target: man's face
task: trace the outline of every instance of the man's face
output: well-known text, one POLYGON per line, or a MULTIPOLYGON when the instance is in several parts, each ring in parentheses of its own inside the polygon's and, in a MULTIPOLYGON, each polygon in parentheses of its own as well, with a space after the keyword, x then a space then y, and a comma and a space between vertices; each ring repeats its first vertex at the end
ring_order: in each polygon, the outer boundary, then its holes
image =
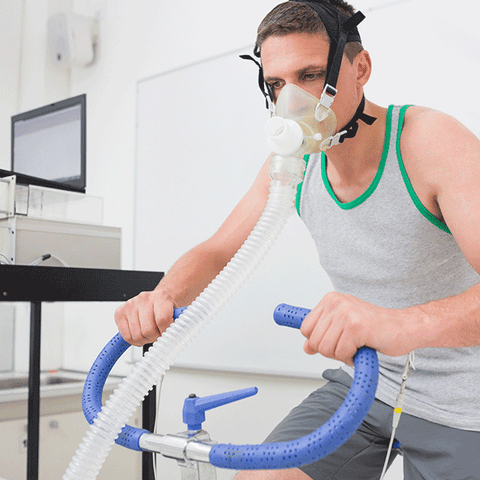
MULTIPOLYGON (((267 38, 261 48, 261 57, 265 80, 270 88, 275 100, 285 85, 293 83, 319 99, 324 88, 329 50, 329 41, 323 34, 294 33, 283 36, 272 36, 267 38)), ((339 126, 345 125, 352 118, 361 99, 357 96, 362 92, 358 88, 355 64, 351 64, 344 57, 337 85, 338 93, 332 106, 337 118, 339 126)))

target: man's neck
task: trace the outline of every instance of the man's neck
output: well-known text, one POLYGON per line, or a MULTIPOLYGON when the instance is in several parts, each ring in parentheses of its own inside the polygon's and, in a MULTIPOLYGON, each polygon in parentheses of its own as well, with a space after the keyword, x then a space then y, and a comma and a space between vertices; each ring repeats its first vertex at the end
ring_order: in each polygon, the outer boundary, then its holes
POLYGON ((327 161, 327 175, 334 191, 339 197, 339 201, 351 201, 364 191, 369 186, 375 175, 381 159, 383 148, 386 123, 386 109, 375 105, 367 101, 364 112, 378 119, 371 126, 360 121, 357 133, 354 138, 347 139, 342 143, 326 151, 327 161))

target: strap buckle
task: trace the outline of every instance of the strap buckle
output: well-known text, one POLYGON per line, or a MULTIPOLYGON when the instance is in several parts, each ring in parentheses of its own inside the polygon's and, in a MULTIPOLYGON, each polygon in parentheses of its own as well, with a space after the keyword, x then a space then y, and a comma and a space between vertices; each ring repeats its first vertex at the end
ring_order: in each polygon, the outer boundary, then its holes
POLYGON ((342 136, 346 134, 346 130, 343 130, 334 135, 327 138, 322 142, 320 147, 322 151, 326 150, 341 143, 342 143, 342 136))
POLYGON ((326 118, 333 102, 337 93, 337 89, 329 84, 326 84, 321 96, 319 102, 316 107, 315 114, 315 119, 320 122, 326 118))

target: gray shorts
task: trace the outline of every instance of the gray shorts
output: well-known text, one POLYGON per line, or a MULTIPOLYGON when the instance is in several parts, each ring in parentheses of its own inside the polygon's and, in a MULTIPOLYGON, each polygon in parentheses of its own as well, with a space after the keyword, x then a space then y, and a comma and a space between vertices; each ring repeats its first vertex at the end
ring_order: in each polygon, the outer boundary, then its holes
MULTIPOLYGON (((433 480, 444 479, 453 480, 480 479, 480 432, 461 430, 444 426, 402 413, 395 438, 401 443, 401 447, 392 451, 390 464, 398 454, 403 455, 404 475, 405 480, 433 480)), ((300 468, 314 480, 375 480, 379 479, 385 460, 392 429, 393 408, 376 399, 371 410, 358 430, 347 442, 334 452, 323 459, 300 468)), ((351 377, 339 369, 325 371, 324 376, 329 381, 325 386, 314 392, 289 414, 274 430, 264 442, 278 442, 294 440, 310 433, 318 428, 330 418, 344 400, 351 383, 351 377)))

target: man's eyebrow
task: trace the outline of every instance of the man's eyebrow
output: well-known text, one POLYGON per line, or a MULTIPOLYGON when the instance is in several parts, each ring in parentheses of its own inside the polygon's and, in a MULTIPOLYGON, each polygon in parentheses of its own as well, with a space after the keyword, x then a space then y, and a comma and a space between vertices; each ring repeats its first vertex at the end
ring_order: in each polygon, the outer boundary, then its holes
POLYGON ((327 70, 326 66, 320 65, 310 65, 303 68, 296 72, 299 77, 307 73, 315 72, 321 74, 325 75, 327 70))
MULTIPOLYGON (((297 77, 301 77, 307 73, 315 72, 320 74, 325 75, 327 70, 325 66, 321 65, 309 65, 295 72, 295 73, 297 77)), ((283 79, 279 77, 270 76, 266 76, 265 81, 270 83, 273 82, 278 81, 282 81, 283 79)))
POLYGON ((266 76, 268 77, 264 77, 264 79, 266 82, 270 82, 281 81, 282 79, 278 77, 266 76))

